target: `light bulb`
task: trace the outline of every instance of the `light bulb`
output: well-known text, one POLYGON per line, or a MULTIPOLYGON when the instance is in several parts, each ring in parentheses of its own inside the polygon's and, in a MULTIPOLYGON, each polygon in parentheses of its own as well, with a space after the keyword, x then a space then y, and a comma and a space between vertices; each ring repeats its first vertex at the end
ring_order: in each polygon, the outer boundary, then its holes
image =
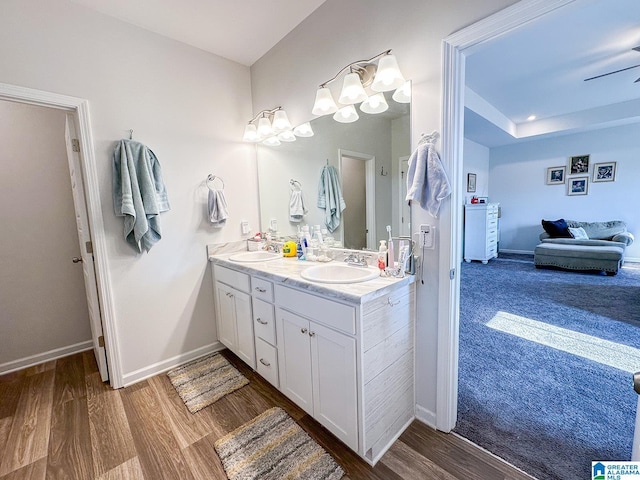
POLYGON ((325 115, 330 114, 336 112, 338 108, 328 87, 322 87, 317 90, 315 102, 312 110, 312 114, 317 115, 325 115))
POLYGON ((247 124, 249 125, 246 125, 243 137, 243 141, 248 142, 257 142, 261 139, 258 135, 257 130, 255 125, 251 123, 247 124))
POLYGON ((383 92, 392 90, 401 86, 406 82, 399 69, 395 56, 391 54, 388 54, 379 59, 378 67, 371 89, 377 92, 383 92))
POLYGON ((360 110, 366 113, 373 114, 381 113, 385 111, 389 108, 383 93, 378 93, 373 95, 363 102, 360 107, 360 110))
POLYGON ((296 136, 301 137, 310 137, 314 135, 314 133, 309 122, 306 122, 294 128, 293 132, 296 136))
POLYGON ((357 121, 359 117, 353 105, 349 105, 344 107, 339 110, 334 114, 333 119, 341 123, 351 123, 357 121))
POLYGON ((343 82, 343 87, 338 102, 344 105, 352 105, 366 100, 367 95, 361 83, 360 76, 356 73, 353 72, 346 75, 343 82))
POLYGON ((292 126, 289 120, 285 111, 281 109, 274 112, 273 125, 273 129, 275 133, 279 133, 292 128, 292 126))
POLYGON ((270 121, 268 117, 262 116, 264 117, 259 118, 258 122, 257 133, 262 138, 270 137, 273 133, 273 129, 270 121))

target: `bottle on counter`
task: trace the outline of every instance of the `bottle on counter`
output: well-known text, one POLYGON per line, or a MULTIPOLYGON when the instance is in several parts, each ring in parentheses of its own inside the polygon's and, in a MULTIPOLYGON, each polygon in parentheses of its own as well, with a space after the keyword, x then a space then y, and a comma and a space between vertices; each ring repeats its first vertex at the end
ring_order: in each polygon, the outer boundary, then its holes
POLYGON ((378 267, 380 271, 381 277, 385 271, 387 264, 387 256, 388 252, 386 242, 385 240, 381 240, 380 243, 377 261, 378 267))

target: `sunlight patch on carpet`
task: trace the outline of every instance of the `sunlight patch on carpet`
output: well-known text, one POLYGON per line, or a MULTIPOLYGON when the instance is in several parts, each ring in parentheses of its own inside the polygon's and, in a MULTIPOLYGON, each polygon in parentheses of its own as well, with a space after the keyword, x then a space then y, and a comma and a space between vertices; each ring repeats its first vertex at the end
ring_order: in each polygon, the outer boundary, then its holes
POLYGON ((558 327, 524 317, 500 311, 485 325, 493 329, 506 333, 590 360, 630 373, 640 370, 640 349, 605 340, 589 335, 558 327))

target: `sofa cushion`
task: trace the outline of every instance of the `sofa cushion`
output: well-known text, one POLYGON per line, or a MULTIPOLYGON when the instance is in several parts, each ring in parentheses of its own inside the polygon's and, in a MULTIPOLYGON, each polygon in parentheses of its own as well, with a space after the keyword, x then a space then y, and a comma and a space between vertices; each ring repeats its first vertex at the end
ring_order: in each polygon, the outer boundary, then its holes
POLYGON ((589 238, 584 228, 580 227, 575 228, 569 227, 569 230, 571 234, 574 239, 589 239, 589 238))
POLYGON ((626 222, 617 220, 616 221, 596 222, 582 222, 571 220, 566 221, 568 227, 574 228, 578 228, 580 227, 584 229, 590 239, 603 239, 607 240, 611 239, 614 235, 626 232, 626 222))
POLYGON ((549 221, 543 219, 541 222, 543 227, 545 231, 550 237, 561 238, 573 238, 569 230, 567 222, 563 219, 559 219, 555 221, 549 221))
POLYGON ((543 244, 549 243, 567 245, 585 246, 588 247, 616 247, 621 248, 624 250, 626 246, 623 242, 616 242, 607 240, 591 239, 558 238, 546 238, 541 240, 543 244))
POLYGON ((590 246, 570 244, 544 243, 537 245, 534 253, 537 255, 545 255, 553 257, 578 258, 581 259, 598 259, 620 261, 623 257, 623 248, 618 246, 590 246))

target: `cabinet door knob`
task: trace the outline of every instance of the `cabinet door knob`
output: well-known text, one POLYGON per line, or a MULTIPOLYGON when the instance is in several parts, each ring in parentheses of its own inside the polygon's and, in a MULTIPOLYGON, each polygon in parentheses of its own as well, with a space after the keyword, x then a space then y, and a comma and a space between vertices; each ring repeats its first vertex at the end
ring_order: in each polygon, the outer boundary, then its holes
POLYGON ((390 296, 388 299, 388 305, 392 307, 393 307, 399 304, 400 303, 399 299, 397 302, 393 302, 390 296))
POLYGON ((267 325, 268 323, 268 322, 261 319, 262 318, 257 318, 256 321, 261 324, 263 325, 267 325))
POLYGON ((314 337, 316 335, 315 332, 311 331, 310 333, 309 331, 309 336, 312 337, 314 337))
POLYGON ((307 328, 301 328, 301 333, 303 334, 307 333, 308 329, 307 331, 307 328))
POLYGON ((255 287, 255 290, 261 293, 265 293, 266 291, 266 289, 265 288, 255 287))
POLYGON ((270 365, 270 363, 265 361, 265 360, 261 358, 259 361, 260 361, 260 363, 267 367, 271 366, 270 365))

